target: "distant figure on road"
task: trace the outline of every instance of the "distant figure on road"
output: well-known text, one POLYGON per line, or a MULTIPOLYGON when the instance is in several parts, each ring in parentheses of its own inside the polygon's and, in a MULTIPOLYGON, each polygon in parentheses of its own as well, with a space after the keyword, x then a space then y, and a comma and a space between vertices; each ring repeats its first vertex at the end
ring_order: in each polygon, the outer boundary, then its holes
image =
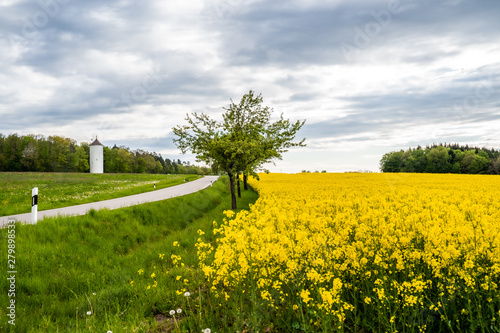
POLYGON ((154 181, 154 188, 156 188, 156 185, 154 181))

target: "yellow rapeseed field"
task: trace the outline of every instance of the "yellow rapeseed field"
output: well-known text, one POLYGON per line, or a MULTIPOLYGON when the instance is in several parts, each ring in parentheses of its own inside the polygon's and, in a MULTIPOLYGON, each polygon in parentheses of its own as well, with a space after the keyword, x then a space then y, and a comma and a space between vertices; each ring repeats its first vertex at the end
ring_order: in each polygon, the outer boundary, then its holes
POLYGON ((270 330, 285 331, 413 332, 464 331, 500 331, 500 177, 475 175, 397 174, 262 174, 259 181, 251 179, 250 184, 261 196, 249 211, 226 212, 227 218, 214 231, 218 236, 215 248, 200 239, 197 245, 203 269, 211 284, 212 292, 224 303, 237 298, 241 312, 250 301, 262 308, 261 317, 270 330))

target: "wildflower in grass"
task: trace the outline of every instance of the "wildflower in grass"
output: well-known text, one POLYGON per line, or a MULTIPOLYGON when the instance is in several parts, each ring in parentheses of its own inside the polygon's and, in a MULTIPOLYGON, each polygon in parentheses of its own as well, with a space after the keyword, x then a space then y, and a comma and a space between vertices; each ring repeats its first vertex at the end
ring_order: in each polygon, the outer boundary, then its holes
POLYGON ((186 291, 184 294, 185 297, 189 297, 191 295, 190 292, 186 291))
POLYGON ((157 285, 157 281, 154 281, 153 287, 156 288, 158 284, 157 285))
POLYGON ((164 254, 159 254, 160 261, 161 260, 163 260, 164 256, 164 254))
POLYGON ((196 232, 200 235, 204 235, 205 233, 201 230, 200 229, 196 232))
POLYGON ((149 284, 146 288, 146 290, 149 290, 151 287, 149 284))
POLYGON ((209 328, 205 328, 207 329, 202 329, 202 333, 211 333, 211 329, 209 328))
POLYGON ((303 302, 307 304, 311 299, 309 296, 310 296, 310 294, 309 290, 302 290, 300 294, 301 299, 302 297, 303 302))
POLYGON ((130 280, 130 285, 133 286, 134 280, 132 280, 131 282, 130 280))
POLYGON ((169 314, 172 316, 174 316, 176 312, 175 310, 170 310, 169 314))
POLYGON ((92 312, 91 311, 87 311, 86 313, 88 316, 92 315, 92 312))
POLYGON ((174 241, 173 244, 174 247, 179 247, 180 245, 178 241, 174 241))
POLYGON ((154 278, 156 275, 154 272, 151 274, 151 278, 154 278))
POLYGON ((370 304, 371 302, 371 298, 369 297, 365 297, 364 301, 366 304, 370 304))
POLYGON ((139 275, 141 275, 145 272, 144 271, 143 269, 139 269, 138 272, 139 275))
POLYGON ((180 308, 179 308, 176 310, 177 314, 181 314, 182 313, 182 309, 180 308))
POLYGON ((180 256, 173 254, 171 256, 172 261, 174 265, 177 265, 178 262, 182 260, 182 258, 180 256))
POLYGON ((181 279, 183 277, 181 276, 177 276, 176 279, 177 281, 181 279))

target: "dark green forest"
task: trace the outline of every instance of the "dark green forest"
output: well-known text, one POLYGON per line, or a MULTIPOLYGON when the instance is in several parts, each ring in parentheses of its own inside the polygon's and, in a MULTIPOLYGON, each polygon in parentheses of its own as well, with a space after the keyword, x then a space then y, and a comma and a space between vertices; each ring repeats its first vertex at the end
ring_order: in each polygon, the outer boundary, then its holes
MULTIPOLYGON (((89 144, 84 142, 77 144, 74 139, 58 136, 45 137, 41 135, 29 135, 21 136, 17 134, 11 134, 7 136, 0 134, 0 172, 4 171, 11 172, 20 171, 43 172, 89 172, 89 144)), ((104 146, 104 173, 146 173, 169 174, 206 174, 212 172, 209 168, 192 165, 188 162, 183 162, 179 159, 175 160, 165 159, 160 155, 142 150, 132 150, 124 146, 116 146, 110 147, 104 146)))
POLYGON ((432 173, 480 174, 500 174, 500 151, 492 149, 464 146, 456 144, 437 144, 423 148, 419 146, 413 149, 396 151, 385 154, 380 161, 380 168, 382 172, 432 173))

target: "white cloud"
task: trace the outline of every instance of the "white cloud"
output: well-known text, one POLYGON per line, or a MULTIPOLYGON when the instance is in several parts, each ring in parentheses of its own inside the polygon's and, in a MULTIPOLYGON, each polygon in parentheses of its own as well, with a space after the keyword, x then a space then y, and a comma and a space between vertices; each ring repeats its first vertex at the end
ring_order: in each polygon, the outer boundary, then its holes
POLYGON ((299 137, 307 137, 308 148, 292 150, 270 170, 290 172, 311 169, 334 171, 368 169, 377 171, 379 158, 387 151, 449 140, 470 140, 469 144, 500 146, 496 130, 500 125, 500 70, 499 4, 495 2, 447 1, 401 1, 403 10, 391 16, 391 22, 373 37, 347 62, 339 47, 343 43, 355 44, 356 28, 364 29, 367 23, 376 22, 372 12, 387 9, 388 1, 303 0, 285 1, 240 0, 134 2, 129 0, 68 2, 60 7, 58 13, 37 29, 36 39, 23 37, 23 20, 42 10, 38 5, 21 1, 0 0, 0 118, 0 133, 63 135, 83 141, 97 134, 105 142, 144 145, 130 148, 143 148, 174 155, 180 153, 173 147, 171 127, 184 123, 185 113, 206 112, 218 118, 231 97, 235 102, 250 89, 263 94, 265 103, 292 120, 308 119, 299 137))

